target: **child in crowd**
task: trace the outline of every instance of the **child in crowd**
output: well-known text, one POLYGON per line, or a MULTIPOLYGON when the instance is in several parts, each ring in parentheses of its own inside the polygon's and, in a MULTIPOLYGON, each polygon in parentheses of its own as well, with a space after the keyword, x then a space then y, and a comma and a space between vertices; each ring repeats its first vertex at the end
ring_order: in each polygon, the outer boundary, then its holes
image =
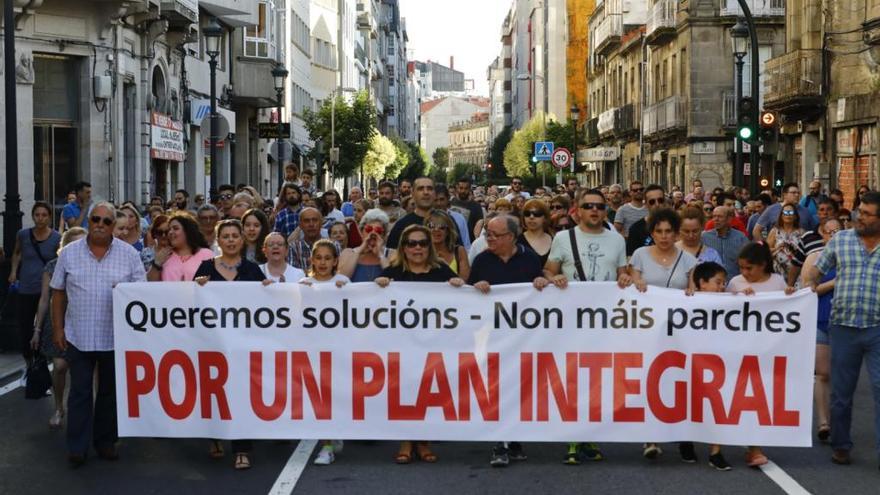
MULTIPOLYGON (((732 278, 727 288, 727 292, 748 295, 764 292, 784 291, 787 296, 795 293, 795 288, 787 285, 783 276, 773 272, 773 256, 768 246, 762 243, 751 242, 743 246, 738 256, 738 265, 740 269, 740 274, 732 278)), ((746 462, 751 467, 757 467, 767 464, 769 460, 760 447, 749 446, 746 455, 746 462)))
MULTIPOLYGON (((696 292, 725 292, 727 273, 723 266, 715 262, 704 262, 696 266, 693 271, 692 276, 694 281, 696 292)), ((721 452, 721 446, 716 444, 711 444, 710 448, 709 465, 720 471, 729 471, 733 468, 726 460, 721 452)))
MULTIPOLYGON (((312 248, 311 259, 311 268, 308 276, 299 282, 304 285, 313 286, 328 284, 333 284, 340 288, 350 282, 349 278, 344 275, 336 273, 339 260, 339 254, 333 241, 326 239, 316 241, 312 248)), ((343 452, 343 440, 323 440, 321 449, 313 462, 316 465, 329 465, 335 461, 335 454, 343 452)))

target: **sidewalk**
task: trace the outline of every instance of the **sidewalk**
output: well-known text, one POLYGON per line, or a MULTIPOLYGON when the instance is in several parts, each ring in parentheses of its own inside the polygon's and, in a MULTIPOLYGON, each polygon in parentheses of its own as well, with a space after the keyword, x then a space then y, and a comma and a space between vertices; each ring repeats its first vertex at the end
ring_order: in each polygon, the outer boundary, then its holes
POLYGON ((0 380, 4 379, 12 375, 14 375, 20 372, 24 365, 22 357, 19 353, 5 352, 0 354, 0 380))

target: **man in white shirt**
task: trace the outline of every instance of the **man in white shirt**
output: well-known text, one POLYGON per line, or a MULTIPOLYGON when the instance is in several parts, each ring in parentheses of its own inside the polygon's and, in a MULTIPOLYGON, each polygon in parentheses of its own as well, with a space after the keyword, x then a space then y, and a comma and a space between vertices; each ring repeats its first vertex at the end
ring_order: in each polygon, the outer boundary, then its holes
POLYGON ((644 198, 645 186, 639 181, 633 181, 630 185, 630 191, 631 201, 621 206, 615 214, 614 225, 620 234, 627 238, 631 226, 647 216, 648 211, 644 203, 644 198))

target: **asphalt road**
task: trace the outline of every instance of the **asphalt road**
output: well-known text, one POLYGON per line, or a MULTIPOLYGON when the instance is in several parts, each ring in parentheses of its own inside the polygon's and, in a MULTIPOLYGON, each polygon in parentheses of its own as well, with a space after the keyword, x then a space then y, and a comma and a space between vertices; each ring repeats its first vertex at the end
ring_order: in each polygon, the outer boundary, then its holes
MULTIPOLYGON (((772 461, 797 483, 780 486, 764 472, 744 466, 742 447, 726 447, 725 454, 735 468, 729 472, 718 472, 706 465, 707 447, 699 444, 700 463, 693 465, 680 462, 675 444, 664 444, 665 454, 657 461, 643 460, 639 444, 603 444, 607 460, 568 467, 561 463, 565 447, 558 444, 525 444, 529 459, 501 470, 488 467, 489 445, 485 443, 438 443, 433 447, 440 461, 432 465, 418 462, 402 466, 393 464, 396 442, 348 442, 332 466, 314 466, 309 463, 296 481, 294 494, 475 494, 490 493, 565 494, 591 492, 680 494, 684 493, 747 494, 803 493, 798 486, 814 494, 880 494, 880 472, 874 451, 873 410, 867 376, 863 375, 857 395, 853 434, 856 444, 852 466, 835 466, 829 462, 830 448, 823 444, 807 449, 774 448, 765 450, 772 461)), ((52 400, 25 401, 22 389, 12 390, 0 397, 0 494, 201 494, 268 494, 299 443, 270 441, 256 442, 252 469, 243 473, 232 470, 232 455, 218 461, 208 458, 206 440, 123 439, 119 448, 121 459, 112 463, 92 457, 84 467, 74 470, 67 466, 63 430, 50 430, 46 424, 52 411, 52 400)))

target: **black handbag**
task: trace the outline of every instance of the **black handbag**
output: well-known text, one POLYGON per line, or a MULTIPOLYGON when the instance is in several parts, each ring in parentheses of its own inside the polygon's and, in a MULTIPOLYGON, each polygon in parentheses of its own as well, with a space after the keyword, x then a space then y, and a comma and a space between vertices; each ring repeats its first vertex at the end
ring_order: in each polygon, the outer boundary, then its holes
POLYGON ((40 399, 47 396, 47 391, 52 387, 52 378, 46 361, 44 357, 40 356, 35 358, 28 368, 26 374, 25 399, 40 399))

